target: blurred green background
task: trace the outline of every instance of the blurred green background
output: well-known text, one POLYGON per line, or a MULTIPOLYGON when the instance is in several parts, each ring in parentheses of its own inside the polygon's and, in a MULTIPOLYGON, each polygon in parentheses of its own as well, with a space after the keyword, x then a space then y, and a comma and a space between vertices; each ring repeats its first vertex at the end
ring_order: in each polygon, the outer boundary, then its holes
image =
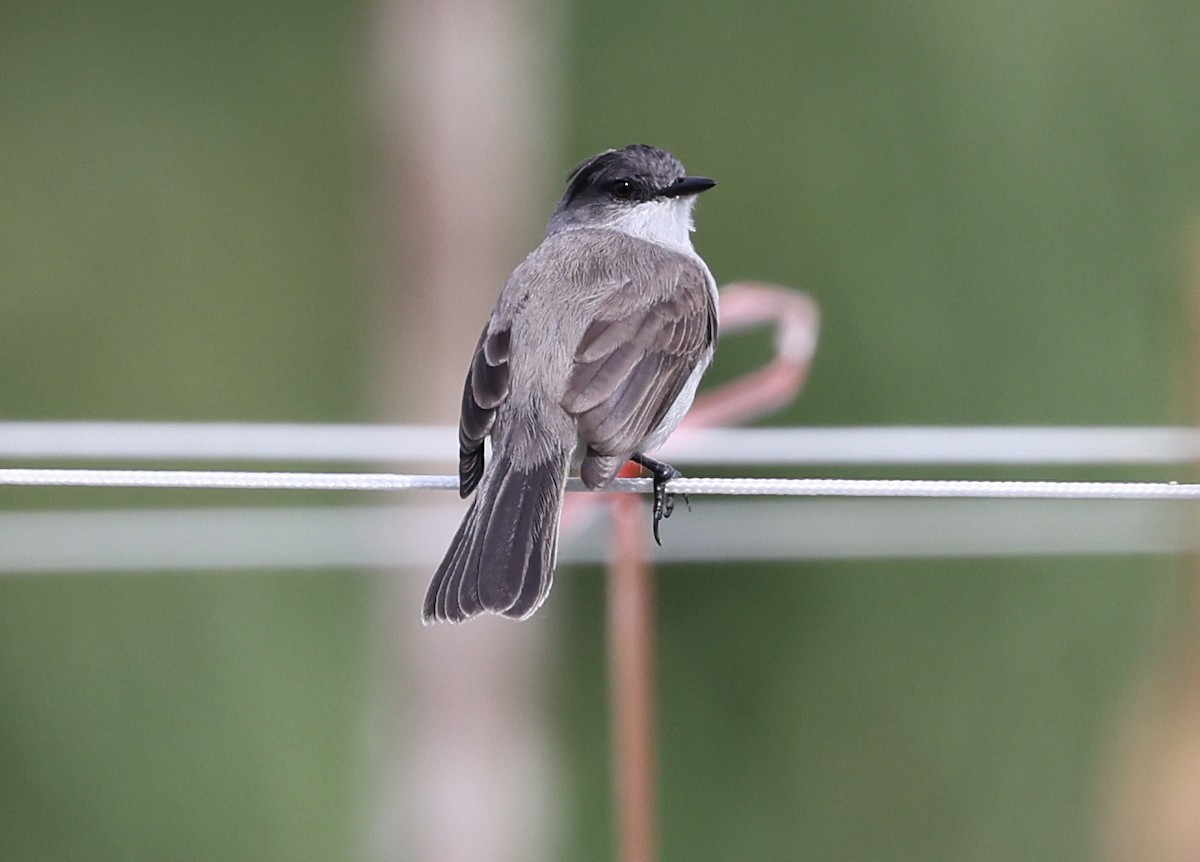
MULTIPOLYGON (((569 6, 561 51, 562 151, 555 179, 588 153, 634 141, 656 142, 722 184, 699 208, 697 243, 720 281, 758 277, 808 289, 823 307, 822 341, 809 390, 777 424, 1154 424, 1187 422, 1187 252, 1200 233, 1200 6, 1186 2, 832 3, 606 2, 569 6)), ((367 332, 371 310, 369 192, 380 167, 365 97, 371 8, 363 4, 198 2, 73 4, 9 0, 0 22, 0 419, 373 421, 367 332)), ((1182 561, 1163 557, 803 564, 663 570, 660 585, 663 858, 1080 859, 1096 847, 1103 764, 1134 686, 1172 629, 1182 561)), ((363 755, 375 574, 336 573, 16 577, 0 581, 0 859, 364 859, 372 782, 363 755)), ((583 569, 557 581, 565 637, 552 693, 569 783, 564 859, 613 859, 600 573, 583 569)), ((3 508, 106 506, 136 495, 2 490, 3 508)), ((752 361, 752 348, 730 339, 711 376, 728 379, 752 361)))

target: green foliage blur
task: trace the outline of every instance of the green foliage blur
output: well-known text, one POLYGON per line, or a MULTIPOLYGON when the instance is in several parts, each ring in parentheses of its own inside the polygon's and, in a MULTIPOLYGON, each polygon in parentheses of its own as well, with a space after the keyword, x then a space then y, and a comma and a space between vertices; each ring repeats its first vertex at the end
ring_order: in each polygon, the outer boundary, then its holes
MULTIPOLYGON (((664 146, 721 184, 699 206, 696 242, 721 281, 761 277, 809 290, 823 308, 822 342, 808 391, 776 424, 1154 424, 1186 421, 1187 251, 1200 237, 1200 6, 1171 0, 1009 3, 739 3, 611 0, 572 6, 563 57, 565 149, 556 176, 593 151, 639 140, 664 146)), ((364 193, 372 171, 363 96, 368 10, 363 4, 197 2, 74 4, 9 0, 0 35, 0 419, 366 420, 364 193)), ((809 563, 662 570, 659 590, 664 859, 1077 859, 1095 848, 1105 759, 1136 678, 1171 626, 1176 559, 1110 558, 809 563)), ((361 859, 369 784, 360 739, 367 697, 369 575, 337 573, 86 576, 0 580, 0 859, 361 859)), ((565 859, 613 859, 600 575, 582 569, 556 579, 566 637, 554 692, 572 785, 565 859)), ((115 497, 5 490, 0 508, 105 506, 115 497)), ((753 360, 753 347, 730 339, 711 376, 734 377, 753 360)))
MULTIPOLYGON (((351 420, 360 401, 364 303, 359 230, 363 124, 356 45, 363 38, 360 9, 320 3, 40 3, 17 0, 0 15, 0 419, 351 420)), ((362 858, 365 789, 361 734, 371 646, 365 620, 371 585, 366 576, 344 573, 248 573, 45 576, 0 579, 0 858, 7 860, 320 860, 362 858)), ((56 492, 0 489, 0 508, 214 505, 237 501, 233 495, 56 492)))

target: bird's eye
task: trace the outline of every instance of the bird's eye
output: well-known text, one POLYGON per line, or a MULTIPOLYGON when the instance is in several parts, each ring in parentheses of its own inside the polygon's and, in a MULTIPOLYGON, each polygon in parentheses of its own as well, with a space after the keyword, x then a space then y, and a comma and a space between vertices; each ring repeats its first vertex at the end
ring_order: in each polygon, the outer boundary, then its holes
POLYGON ((612 182, 610 186, 610 192, 614 198, 622 200, 628 200, 634 195, 634 187, 632 182, 626 179, 619 179, 612 182))

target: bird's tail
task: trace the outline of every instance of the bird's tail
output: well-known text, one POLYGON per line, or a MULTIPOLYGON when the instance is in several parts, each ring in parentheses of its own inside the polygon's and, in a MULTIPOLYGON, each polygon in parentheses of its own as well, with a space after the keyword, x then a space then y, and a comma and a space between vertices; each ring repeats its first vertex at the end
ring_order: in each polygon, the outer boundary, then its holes
POLYGON ((422 614, 425 623, 437 621, 461 622, 485 611, 522 620, 532 614, 541 604, 550 589, 557 551, 558 527, 570 454, 564 451, 529 469, 514 469, 507 455, 497 455, 480 484, 475 497, 427 591, 422 614))

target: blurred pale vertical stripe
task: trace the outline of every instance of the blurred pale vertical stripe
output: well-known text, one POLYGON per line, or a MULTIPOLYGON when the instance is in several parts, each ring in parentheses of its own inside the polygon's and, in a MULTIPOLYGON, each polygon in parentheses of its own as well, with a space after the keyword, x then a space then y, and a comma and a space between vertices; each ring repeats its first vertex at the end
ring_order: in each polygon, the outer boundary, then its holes
MULTIPOLYGON (((509 272, 539 238, 557 181, 569 162, 557 152, 552 116, 558 31, 552 4, 538 0, 491 2, 480 0, 385 0, 375 11, 375 98, 384 175, 375 204, 379 221, 372 226, 379 253, 377 300, 373 309, 374 395, 380 415, 410 421, 455 422, 465 366, 481 326, 509 272)), ((380 603, 380 796, 373 832, 375 857, 385 860, 534 860, 551 858, 556 810, 549 722, 541 689, 550 648, 550 614, 516 627, 508 621, 480 620, 461 627, 422 628, 417 620, 423 589, 432 570, 395 577, 380 603)), ((457 514, 438 526, 446 544, 457 525, 457 514)), ((448 435, 445 449, 453 454, 456 439, 448 435)))
MULTIPOLYGON (((1182 565, 1191 568, 1191 577, 1183 580, 1177 598, 1174 624, 1177 630, 1161 660, 1149 666, 1135 696, 1126 709, 1125 726, 1111 758, 1100 859, 1104 862, 1131 862, 1147 858, 1163 862, 1189 862, 1200 858, 1200 609, 1200 573, 1194 552, 1182 565)), ((1190 385, 1193 417, 1200 405, 1200 260, 1200 212, 1194 217, 1184 250, 1190 331, 1183 375, 1190 385)), ((1195 535, 1195 512, 1191 532, 1195 535)))

